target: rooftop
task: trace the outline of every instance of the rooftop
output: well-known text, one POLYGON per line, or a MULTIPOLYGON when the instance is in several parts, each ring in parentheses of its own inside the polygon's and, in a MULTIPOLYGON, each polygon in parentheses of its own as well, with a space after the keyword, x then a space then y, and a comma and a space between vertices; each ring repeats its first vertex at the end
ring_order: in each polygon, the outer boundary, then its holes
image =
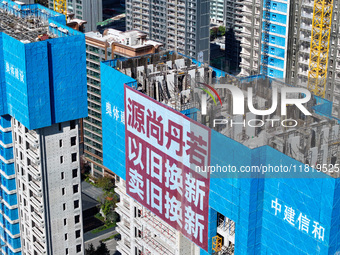
POLYGON ((2 0, 0 3, 0 32, 3 32, 19 41, 23 43, 29 43, 48 39, 77 34, 78 32, 71 29, 66 26, 64 16, 38 4, 33 4, 27 5, 20 2, 15 2, 8 0, 2 0))
POLYGON ((147 34, 144 33, 136 30, 132 30, 124 32, 114 29, 105 29, 102 35, 100 32, 91 32, 85 33, 86 38, 91 38, 104 42, 108 42, 109 44, 110 45, 114 43, 127 46, 133 48, 138 48, 143 47, 148 45, 152 45, 156 47, 162 46, 162 44, 155 41, 150 40, 146 40, 147 34))
POLYGON ((25 43, 36 41, 40 41, 39 36, 44 34, 48 34, 50 38, 57 37, 49 32, 49 26, 48 21, 32 15, 29 15, 24 18, 19 18, 10 13, 6 12, 4 9, 0 9, 0 31, 5 33, 10 36, 16 39, 25 43))

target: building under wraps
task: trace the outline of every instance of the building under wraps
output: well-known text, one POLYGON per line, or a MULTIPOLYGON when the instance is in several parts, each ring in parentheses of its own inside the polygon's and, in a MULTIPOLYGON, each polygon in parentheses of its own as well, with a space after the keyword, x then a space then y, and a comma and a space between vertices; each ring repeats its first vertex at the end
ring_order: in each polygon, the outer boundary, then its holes
POLYGON ((0 221, 1 254, 83 254, 83 240, 80 179, 78 119, 87 116, 85 35, 66 26, 64 16, 37 4, 27 5, 5 0, 0 2, 0 143, 1 178, 0 221))
POLYGON ((340 249, 340 225, 339 132, 339 120, 331 117, 332 102, 313 96, 303 104, 305 112, 291 103, 280 107, 285 97, 292 99, 306 98, 308 93, 285 93, 293 88, 279 81, 263 76, 237 78, 173 52, 164 52, 135 58, 113 60, 101 63, 103 148, 104 165, 117 175, 117 192, 120 196, 117 211, 122 218, 117 227, 122 236, 117 249, 123 254, 211 254, 216 252, 220 254, 336 254, 340 249), (255 109, 264 111, 272 108, 272 99, 277 91, 278 109, 265 115, 254 114, 247 102, 251 102, 255 109), (232 99, 231 89, 222 89, 225 84, 232 85, 239 93, 239 100, 244 98, 244 104, 232 99), (240 115, 240 107, 245 109, 240 115))

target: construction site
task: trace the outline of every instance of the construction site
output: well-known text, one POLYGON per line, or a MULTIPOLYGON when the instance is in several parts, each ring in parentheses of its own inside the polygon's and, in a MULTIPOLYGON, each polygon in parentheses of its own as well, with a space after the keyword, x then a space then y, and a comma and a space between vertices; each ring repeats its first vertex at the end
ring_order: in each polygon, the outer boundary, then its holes
MULTIPOLYGON (((305 117, 295 105, 288 106, 286 115, 282 116, 280 106, 274 114, 259 116, 251 113, 247 103, 248 96, 247 89, 252 87, 252 103, 255 109, 262 110, 270 108, 273 104, 273 87, 277 88, 279 100, 276 104, 281 105, 281 89, 290 86, 278 80, 261 75, 245 78, 240 78, 229 75, 207 66, 198 66, 190 59, 178 54, 155 54, 148 56, 120 61, 118 60, 116 64, 120 71, 130 77, 136 79, 138 90, 178 111, 184 111, 190 109, 197 109, 190 112, 195 113, 196 120, 207 126, 232 139, 243 144, 252 149, 267 145, 299 161, 312 166, 325 164, 330 165, 339 164, 339 120, 331 117, 331 103, 323 98, 313 96, 306 105, 307 109, 313 114, 305 117), (246 95, 244 101, 245 115, 233 115, 233 105, 232 93, 227 89, 222 89, 223 84, 236 86, 246 95), (207 113, 202 116, 202 95, 206 92, 200 88, 206 84, 216 89, 222 103, 215 106, 215 98, 210 96, 207 100, 207 113), (254 122, 251 126, 240 123, 249 123, 254 122), (324 112, 317 112, 322 107, 324 112), (238 124, 231 125, 233 121, 238 124), (294 120, 291 125, 289 120, 294 120), (219 122, 215 120, 226 120, 219 122)), ((301 94, 297 93, 290 98, 301 98, 301 94)), ((339 177, 339 173, 333 173, 333 177, 339 177)))
POLYGON ((37 4, 29 4, 3 0, 0 4, 0 83, 1 87, 0 106, 1 153, 0 226, 0 253, 8 255, 33 254, 84 254, 82 219, 80 185, 80 178, 72 178, 80 175, 78 136, 78 120, 87 116, 87 101, 85 36, 79 32, 67 27, 65 16, 37 4), (65 189, 69 190, 69 196, 64 196, 65 189), (68 228, 63 228, 63 223, 68 222, 68 228), (60 146, 63 138, 65 142, 64 146, 60 146), (73 151, 73 159, 70 153, 71 146, 73 151), (67 155, 65 162, 62 154, 67 155))
MULTIPOLYGON (((311 115, 302 114, 301 109, 292 104, 288 104, 285 110, 280 107, 274 112, 267 115, 254 114, 250 111, 248 94, 251 87, 251 101, 255 109, 263 111, 273 107, 273 92, 277 93, 277 105, 281 106, 281 99, 283 88, 296 88, 279 80, 261 75, 240 78, 230 75, 174 52, 163 52, 155 54, 127 59, 120 59, 104 62, 102 69, 102 102, 113 102, 118 109, 123 109, 122 92, 124 83, 138 91, 161 103, 170 107, 203 124, 211 129, 211 166, 233 164, 238 173, 210 173, 209 213, 209 244, 208 253, 196 245, 185 243, 181 233, 159 218, 144 206, 133 199, 126 193, 130 184, 125 181, 125 153, 119 149, 121 143, 125 143, 125 136, 112 137, 105 126, 114 126, 117 133, 125 132, 124 128, 107 115, 105 105, 102 109, 103 117, 103 136, 104 162, 117 176, 117 185, 121 200, 117 210, 124 220, 118 225, 123 238, 119 243, 119 250, 124 254, 129 254, 134 250, 149 254, 162 250, 161 254, 181 254, 186 251, 185 247, 192 250, 190 254, 210 254, 214 252, 221 254, 244 254, 253 250, 257 238, 262 238, 261 249, 278 253, 283 252, 279 245, 287 242, 287 238, 292 234, 308 243, 302 249, 295 245, 295 240, 285 247, 290 255, 303 251, 309 253, 316 249, 315 239, 323 251, 330 251, 336 248, 324 241, 333 239, 330 232, 338 218, 331 216, 325 216, 326 210, 334 211, 338 200, 339 164, 339 120, 331 116, 332 103, 322 97, 311 95, 310 99, 303 105, 311 115), (285 210, 280 208, 282 219, 278 218, 278 211, 273 207, 275 203, 285 204, 296 211, 296 221, 299 211, 322 226, 323 236, 313 235, 310 228, 308 236, 302 233, 298 224, 286 223, 285 210), (292 171, 288 173, 240 173, 243 166, 265 166, 286 166, 298 169, 298 175, 292 171), (234 114, 235 104, 231 91, 223 88, 224 84, 239 88, 244 97, 244 114, 234 114), (311 184, 322 187, 329 184, 329 194, 321 196, 321 189, 305 189, 311 184), (273 237, 275 235, 275 246, 271 247, 270 243, 273 237), (309 202, 305 205, 299 204, 302 198, 309 202), (254 220, 248 217, 262 217, 262 221, 254 220), (259 232, 253 235, 254 228, 261 228, 259 232), (327 207, 323 202, 319 203, 320 196, 322 201, 329 201, 327 207), (114 157, 108 151, 117 150, 114 157), (202 109, 204 100, 206 100, 206 110, 202 109), (209 96, 215 89, 218 95, 209 96)), ((303 99, 307 92, 289 93, 288 99, 303 99)))
MULTIPOLYGON (((2 105, 9 104, 6 114, 19 118, 27 130, 36 129, 65 121, 72 133, 76 132, 68 107, 78 114, 77 95, 81 93, 83 110, 75 117, 85 117, 85 85, 80 90, 76 85, 86 83, 85 68, 87 72, 88 118, 83 120, 85 153, 97 166, 97 176, 111 170, 120 200, 115 210, 121 216, 116 228, 121 236, 116 249, 122 254, 208 255, 259 254, 335 254, 340 250, 339 236, 340 184, 340 49, 338 2, 331 0, 279 0, 264 0, 224 1, 225 9, 233 12, 230 26, 236 28, 233 40, 240 43, 240 73, 234 76, 209 65, 208 8, 209 1, 165 1, 156 13, 151 7, 155 3, 135 0, 127 1, 126 27, 134 30, 123 32, 113 29, 83 33, 86 21, 68 12, 68 2, 64 0, 53 0, 53 11, 39 5, 3 0, 0 5, 0 82, 7 94, 2 105), (48 102, 43 106, 37 91, 41 91, 43 81, 48 85, 48 102), (45 107, 57 111, 44 119, 37 112, 45 107), (27 108, 21 109, 21 101, 25 101, 29 110, 35 111, 31 121, 25 114, 27 108), (62 98, 70 96, 69 100, 59 100, 64 107, 54 104, 54 93, 62 98), (25 83, 24 92, 15 95, 16 88, 25 83), (189 56, 173 51, 161 51, 162 46, 185 53, 189 56), (39 77, 32 77, 35 66, 39 66, 39 77), (74 59, 78 60, 78 70, 72 68, 74 59), (75 28, 80 30, 68 29, 66 20, 75 28), (76 70, 80 77, 73 78, 76 70), (53 77, 61 80, 54 84, 53 77)), ((30 213, 19 212, 20 207, 27 209, 34 199, 31 195, 22 203, 13 183, 26 177, 23 171, 9 175, 2 173, 1 211, 5 212, 0 223, 2 251, 9 255, 30 254, 31 246, 44 255, 52 251, 52 243, 70 244, 62 254, 83 253, 80 219, 79 199, 66 208, 65 188, 59 193, 63 206, 54 211, 40 209, 38 222, 21 226, 30 213), (69 236, 55 223, 52 236, 47 214, 54 214, 66 227, 72 222, 78 229, 69 228, 69 236), (9 179, 12 186, 8 193, 6 183, 9 179), (57 217, 67 214, 68 220, 57 217)), ((15 154, 1 161, 15 168, 15 154)), ((49 192, 31 184, 44 199, 49 192)), ((5 119, 3 129, 9 133, 11 120, 5 119)), ((77 184, 69 182, 74 194, 79 195, 77 184)), ((214 8, 217 12, 222 3, 215 2, 214 8)), ((81 1, 76 1, 78 12, 82 7, 81 1)), ((33 169, 31 162, 27 160, 28 170, 33 169)), ((63 131, 63 126, 59 125, 55 132, 63 131)), ((60 155, 60 165, 65 159, 60 155)), ((24 152, 30 153, 29 145, 24 152)))
POLYGON ((45 14, 41 10, 37 9, 29 9, 31 8, 23 9, 22 11, 13 7, 13 9, 9 8, 8 9, 4 8, 0 8, 0 27, 1 31, 14 38, 25 43, 39 41, 45 38, 56 37, 51 34, 49 35, 48 21, 45 16, 40 18, 41 14, 45 14), (45 37, 41 36, 45 34, 45 37))

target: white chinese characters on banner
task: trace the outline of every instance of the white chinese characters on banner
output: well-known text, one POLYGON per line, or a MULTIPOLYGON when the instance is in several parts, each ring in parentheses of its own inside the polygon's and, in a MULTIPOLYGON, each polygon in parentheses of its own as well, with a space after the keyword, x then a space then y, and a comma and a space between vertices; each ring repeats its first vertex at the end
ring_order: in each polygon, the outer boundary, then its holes
POLYGON ((196 165, 202 166, 208 164, 210 160, 209 149, 210 129, 199 125, 175 111, 167 108, 130 88, 125 87, 126 137, 126 169, 127 193, 144 206, 205 250, 208 248, 208 231, 209 177, 208 173, 200 174, 194 170, 196 165))
POLYGON ((125 115, 124 111, 118 109, 118 107, 114 106, 112 106, 110 102, 106 102, 105 109, 105 113, 117 121, 118 121, 125 125, 125 115))
POLYGON ((16 67, 12 64, 8 63, 10 62, 5 61, 5 72, 10 75, 14 78, 21 82, 24 82, 24 72, 16 67))
MULTIPOLYGON (((294 209, 293 208, 286 205, 284 205, 285 208, 284 213, 283 220, 290 224, 291 225, 298 228, 299 230, 308 234, 311 232, 315 239, 319 240, 324 241, 325 228, 321 226, 319 222, 315 221, 313 221, 313 225, 311 227, 310 224, 311 220, 306 215, 301 212, 298 214, 296 214, 294 209), (295 215, 299 215, 296 220, 295 215), (310 231, 310 229, 311 228, 314 230, 310 231)), ((275 210, 274 211, 275 216, 280 216, 281 214, 281 209, 282 205, 278 202, 278 198, 275 198, 277 199, 271 201, 271 208, 275 210)))

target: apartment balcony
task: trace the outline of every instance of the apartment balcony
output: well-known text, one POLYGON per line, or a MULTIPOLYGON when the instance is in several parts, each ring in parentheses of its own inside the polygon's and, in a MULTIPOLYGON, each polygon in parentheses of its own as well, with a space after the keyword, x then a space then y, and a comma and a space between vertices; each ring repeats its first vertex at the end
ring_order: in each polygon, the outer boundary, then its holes
POLYGON ((312 24, 308 25, 308 24, 301 23, 300 25, 300 29, 311 31, 312 29, 312 24))
POLYGON ((30 199, 30 200, 32 204, 39 213, 43 213, 44 212, 42 203, 39 199, 34 196, 33 195, 30 199))
POLYGON ((301 13, 301 17, 304 18, 312 20, 313 18, 313 13, 312 12, 308 12, 302 11, 301 13))
POLYGON ((140 219, 142 218, 138 217, 137 218, 133 218, 134 224, 138 225, 140 228, 142 225, 140 219))
POLYGON ((35 227, 32 228, 32 232, 35 233, 38 238, 43 242, 47 241, 45 239, 45 235, 40 229, 35 226, 35 227))
POLYGON ((168 17, 171 17, 176 18, 176 16, 175 12, 168 11, 170 12, 167 13, 168 17))
POLYGON ((122 200, 120 201, 122 202, 117 203, 117 210, 118 208, 121 212, 121 213, 126 215, 126 217, 131 218, 129 217, 130 213, 130 209, 128 207, 124 206, 122 200))
POLYGON ((252 7, 253 5, 253 1, 251 0, 245 0, 243 1, 242 2, 243 6, 247 5, 248 6, 252 7))
POLYGON ((37 134, 36 134, 31 131, 30 131, 26 133, 25 134, 26 138, 28 139, 33 146, 38 146, 38 141, 37 134))
POLYGON ((252 20, 251 16, 243 16, 241 20, 243 25, 250 26, 252 26, 252 20))
POLYGON ((148 228, 150 232, 151 232, 156 235, 166 244, 170 247, 172 247, 177 244, 176 243, 176 237, 177 239, 176 231, 170 226, 163 221, 154 216, 155 215, 148 211, 144 211, 142 217, 139 218, 141 222, 145 227, 143 228, 148 228))
POLYGON ((38 195, 42 193, 42 189, 40 185, 33 181, 30 181, 29 183, 29 187, 34 191, 36 195, 40 196, 41 195, 38 195))
POLYGON ((242 58, 241 61, 240 65, 242 66, 249 67, 250 67, 250 63, 249 59, 242 58))
POLYGON ((300 64, 309 65, 309 59, 303 58, 300 57, 298 61, 299 63, 300 64))
POLYGON ((251 47, 251 43, 250 39, 244 38, 243 38, 241 42, 241 46, 244 47, 252 48, 251 47))
POLYGON ((35 151, 31 149, 26 149, 27 154, 34 160, 37 161, 39 161, 39 156, 36 151, 35 151))
POLYGON ((252 14, 252 8, 248 7, 250 6, 244 5, 242 9, 242 12, 238 11, 237 12, 237 13, 240 12, 240 14, 244 15, 246 13, 252 14))
POLYGON ((241 53, 241 57, 250 57, 251 53, 250 51, 245 48, 242 48, 241 53))
MULTIPOLYGON (((151 237, 149 233, 149 235, 145 233, 146 231, 143 232, 143 237, 139 239, 140 244, 151 252, 151 254, 158 254, 171 255, 175 255, 171 248, 166 247, 161 243, 156 240, 156 239, 151 237)), ((174 248, 175 246, 171 247, 174 248)))
POLYGON ((305 47, 300 47, 299 52, 301 53, 308 54, 309 56, 310 52, 310 48, 308 47, 309 48, 305 47))
POLYGON ((35 212, 31 212, 32 219, 33 219, 40 228, 44 228, 45 224, 44 225, 44 221, 39 214, 38 214, 34 211, 35 212))
POLYGON ((33 244, 33 245, 40 253, 41 254, 45 254, 46 253, 45 249, 39 242, 35 241, 33 244))
POLYGON ((128 243, 124 242, 124 240, 122 240, 118 242, 117 250, 121 252, 122 254, 129 255, 131 254, 131 245, 128 243))
POLYGON ((302 1, 302 7, 304 7, 308 9, 313 9, 314 7, 314 2, 310 0, 308 1, 302 1))
POLYGON ((118 222, 117 224, 118 228, 117 231, 122 234, 128 236, 130 236, 130 229, 129 229, 125 226, 123 222, 118 222))
POLYGON ((185 14, 185 9, 183 8, 178 8, 177 11, 181 14, 185 14))

